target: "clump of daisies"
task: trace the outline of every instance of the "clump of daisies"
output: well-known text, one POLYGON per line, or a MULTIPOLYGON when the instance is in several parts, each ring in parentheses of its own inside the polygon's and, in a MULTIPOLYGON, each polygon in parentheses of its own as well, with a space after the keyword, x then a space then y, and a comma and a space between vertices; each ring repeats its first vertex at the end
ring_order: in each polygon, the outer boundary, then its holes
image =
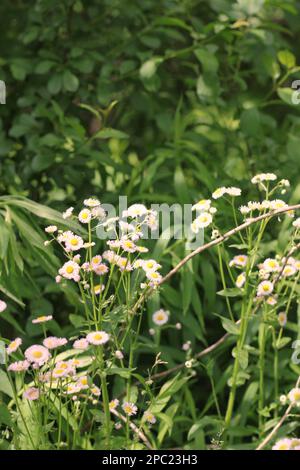
MULTIPOLYGON (((261 201, 249 201, 246 205, 242 205, 239 209, 241 214, 248 217, 253 217, 257 212, 257 215, 263 213, 275 211, 282 209, 286 209, 288 205, 285 201, 280 198, 274 197, 278 192, 282 195, 286 194, 290 186, 289 180, 283 179, 277 182, 277 176, 272 173, 261 173, 263 174, 258 174, 251 179, 252 184, 257 186, 260 191, 264 194, 265 198, 261 201), (274 186, 271 185, 274 183, 274 186)), ((287 211, 286 214, 288 216, 293 217, 294 215, 293 211, 287 211)))
POLYGON ((62 248, 67 259, 58 271, 56 282, 60 283, 63 279, 75 281, 80 284, 85 291, 92 290, 91 295, 100 295, 106 289, 105 282, 110 276, 110 272, 117 271, 123 273, 135 271, 139 272, 140 285, 144 288, 157 288, 163 276, 159 272, 161 266, 157 261, 151 258, 141 258, 142 255, 146 257, 148 248, 140 244, 141 239, 146 235, 148 230, 156 230, 158 225, 157 215, 155 211, 147 209, 143 204, 134 204, 122 212, 122 217, 108 218, 98 199, 90 198, 84 201, 84 208, 80 210, 77 217, 74 212, 74 208, 70 208, 62 215, 66 219, 76 220, 88 228, 85 238, 82 234, 76 234, 69 230, 63 231, 53 226, 46 227, 45 231, 52 236, 51 242, 56 241, 62 248), (92 234, 101 228, 111 237, 106 243, 107 249, 100 254, 99 252, 93 253, 95 243, 92 239, 92 234))

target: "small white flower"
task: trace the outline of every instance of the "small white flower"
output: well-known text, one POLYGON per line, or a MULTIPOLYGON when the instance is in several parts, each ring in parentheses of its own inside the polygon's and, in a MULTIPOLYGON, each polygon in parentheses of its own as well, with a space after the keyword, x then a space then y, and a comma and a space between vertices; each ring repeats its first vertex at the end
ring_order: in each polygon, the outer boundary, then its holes
POLYGON ((136 414, 138 409, 137 410, 137 406, 133 403, 129 402, 125 402, 122 406, 123 410, 124 411, 126 415, 131 416, 136 414))
POLYGON ((48 233, 53 233, 57 231, 57 226, 53 225, 49 225, 51 226, 47 226, 45 229, 45 232, 48 233))
POLYGON ((236 287, 241 288, 242 288, 246 281, 246 275, 244 272, 242 273, 237 277, 236 282, 236 287))
POLYGON ((67 252, 68 251, 75 251, 79 250, 83 247, 84 243, 83 239, 80 236, 72 234, 67 238, 65 242, 67 252))
POLYGON ((4 311, 5 309, 6 311, 7 306, 6 302, 5 302, 1 300, 0 301, 0 313, 4 311))
POLYGON ((281 439, 278 441, 276 443, 272 448, 272 450, 290 450, 291 448, 291 440, 287 438, 283 438, 285 439, 281 439))
POLYGON ((142 204, 133 204, 126 210, 122 212, 122 217, 124 218, 128 217, 133 218, 141 217, 147 214, 148 212, 147 208, 142 204))
POLYGON ((230 268, 231 267, 233 266, 244 267, 246 266, 248 261, 248 256, 246 255, 241 254, 234 256, 234 257, 229 263, 230 268))
POLYGON ((22 343, 22 339, 20 338, 16 338, 7 346, 6 351, 8 355, 9 355, 16 351, 20 347, 22 343))
POLYGON ((298 218, 293 222, 293 226, 298 229, 300 228, 300 217, 298 218))
POLYGON ((79 279, 79 269, 80 271, 79 265, 75 262, 73 261, 69 261, 65 263, 59 271, 59 275, 67 279, 72 279, 76 281, 80 280, 79 279))
POLYGON ((115 352, 115 357, 120 360, 122 360, 124 357, 123 353, 121 352, 123 351, 118 350, 116 351, 115 352))
POLYGON ((300 388, 296 387, 298 388, 294 388, 289 392, 288 397, 288 398, 293 405, 295 405, 300 406, 300 388))
POLYGON ((281 327, 284 327, 286 325, 287 321, 287 316, 285 312, 280 312, 278 315, 278 322, 281 327))
POLYGON ((225 187, 221 187, 219 188, 218 188, 213 192, 212 197, 213 199, 217 199, 221 197, 225 194, 226 190, 226 188, 225 187))
POLYGON ((267 280, 264 280, 258 285, 257 294, 258 297, 263 296, 269 296, 273 291, 273 289, 274 287, 272 282, 267 280))
POLYGON ((95 345, 102 345, 109 341, 109 335, 104 331, 95 331, 97 332, 92 332, 88 334, 86 338, 89 343, 95 345))
POLYGON ((78 215, 78 219, 81 223, 85 224, 89 223, 92 217, 91 211, 88 209, 82 209, 78 215))
POLYGON ((154 415, 150 412, 149 411, 145 411, 144 416, 143 414, 143 419, 147 422, 151 424, 155 424, 156 423, 156 419, 154 415))
POLYGON ((274 181, 278 178, 277 177, 275 174, 271 173, 262 173, 256 175, 251 179, 251 183, 256 184, 260 183, 264 181, 274 181))
POLYGON ((233 197, 238 196, 242 195, 241 194, 241 189, 236 187, 228 187, 230 188, 226 188, 226 193, 231 196, 233 197))
POLYGON ((263 269, 267 272, 277 272, 279 269, 279 264, 277 260, 272 258, 267 258, 263 263, 263 269))
POLYGON ((281 395, 279 399, 280 402, 283 406, 286 405, 287 401, 287 396, 285 395, 281 395))
POLYGON ((74 209, 75 208, 72 207, 68 208, 65 212, 64 211, 62 216, 64 220, 65 219, 66 219, 71 217, 74 209))
POLYGON ((97 199, 92 197, 84 200, 84 204, 85 206, 93 208, 98 206, 100 205, 100 201, 97 199))
POLYGON ((200 200, 195 204, 192 206, 192 210, 207 211, 210 209, 211 205, 211 200, 203 199, 201 200, 200 200))

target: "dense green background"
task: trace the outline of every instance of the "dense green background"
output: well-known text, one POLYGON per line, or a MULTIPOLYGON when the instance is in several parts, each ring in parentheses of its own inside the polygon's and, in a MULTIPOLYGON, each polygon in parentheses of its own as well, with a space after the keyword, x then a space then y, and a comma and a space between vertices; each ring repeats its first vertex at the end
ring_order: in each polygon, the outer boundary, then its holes
MULTIPOLYGON (((0 78, 7 84, 7 104, 0 107, 0 242, 1 273, 0 289, 13 299, 5 318, 9 336, 24 328, 29 336, 38 334, 29 321, 31 315, 54 312, 57 323, 53 332, 68 332, 68 315, 78 313, 77 296, 70 287, 67 303, 53 280, 59 261, 56 253, 44 249, 41 217, 49 220, 59 216, 45 208, 15 197, 21 196, 60 211, 71 205, 79 206, 85 196, 96 195, 104 202, 116 203, 119 195, 127 195, 130 202, 190 203, 202 196, 207 198, 217 186, 229 184, 239 186, 246 190, 245 199, 257 197, 257 192, 247 193, 251 176, 260 171, 274 171, 278 176, 291 179, 293 190, 285 200, 299 202, 300 132, 300 106, 291 105, 291 82, 300 77, 300 38, 299 19, 300 3, 295 1, 157 0, 112 0, 66 1, 50 0, 14 1, 2 0, 0 7, 0 78)), ((219 320, 211 313, 221 313, 225 303, 215 293, 221 288, 216 254, 209 254, 185 268, 171 284, 162 290, 162 304, 172 310, 172 322, 181 321, 186 325, 182 334, 174 331, 166 334, 164 352, 170 365, 185 358, 178 344, 190 338, 196 351, 223 333, 219 320)), ((201 401, 186 388, 185 397, 190 418, 195 421, 199 406, 203 415, 211 403, 211 383, 206 377, 195 383, 201 401)), ((155 246, 155 256, 161 259, 165 271, 185 254, 183 245, 169 251, 166 243, 159 241, 155 246)), ((283 249, 288 237, 284 224, 276 242, 277 232, 271 230, 263 250, 267 254, 274 248, 283 249)), ((222 389, 226 381, 226 359, 217 364, 220 380, 216 386, 222 389)), ((224 230, 230 224, 226 208, 221 207, 219 221, 224 230)), ((149 313, 160 302, 157 298, 149 305, 149 313)))

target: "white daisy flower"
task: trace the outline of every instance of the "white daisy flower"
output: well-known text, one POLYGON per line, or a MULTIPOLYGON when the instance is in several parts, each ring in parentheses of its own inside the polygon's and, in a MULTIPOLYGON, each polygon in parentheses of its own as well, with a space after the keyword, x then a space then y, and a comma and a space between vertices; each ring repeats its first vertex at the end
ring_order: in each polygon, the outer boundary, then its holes
POLYGON ((109 335, 104 331, 96 331, 88 334, 86 338, 89 343, 95 345, 102 345, 109 341, 109 335))
POLYGON ((154 259, 149 259, 147 260, 136 260, 141 262, 141 266, 146 272, 151 272, 159 270, 161 267, 161 265, 157 263, 154 259))
POLYGON ((251 180, 252 185, 253 184, 257 184, 262 182, 265 181, 274 181, 278 178, 277 177, 275 174, 271 173, 263 173, 255 175, 251 180))
POLYGON ((155 424, 156 423, 156 419, 154 415, 150 412, 149 411, 145 411, 143 415, 143 419, 147 422, 151 424, 155 424))
POLYGON ((72 279, 76 281, 80 280, 79 279, 79 272, 80 268, 78 264, 77 263, 72 261, 68 261, 60 268, 59 273, 61 276, 67 279, 72 279))
POLYGON ((159 309, 159 310, 153 313, 152 318, 153 321, 156 325, 161 326, 167 323, 169 319, 170 312, 163 309, 159 309))
POLYGON ((280 267, 278 261, 275 259, 271 258, 267 258, 263 263, 263 269, 267 272, 276 272, 278 271, 280 267))
POLYGON ((44 364, 50 359, 51 355, 46 347, 38 345, 33 345, 26 349, 24 354, 26 359, 31 363, 35 363, 40 366, 44 364))
POLYGON ((49 225, 51 226, 47 226, 45 229, 45 232, 48 233, 54 233, 58 230, 57 226, 53 225, 49 225))
POLYGON ((229 263, 229 264, 230 267, 235 266, 244 267, 246 266, 248 261, 248 256, 246 255, 241 254, 234 256, 234 257, 229 263))
POLYGON ((300 389, 298 386, 297 388, 293 388, 290 392, 289 391, 288 398, 293 405, 295 405, 300 406, 300 389))
POLYGON ((22 343, 22 339, 18 337, 19 338, 14 339, 6 348, 6 351, 8 355, 12 354, 14 352, 20 347, 22 343))
POLYGON ((278 322, 281 327, 284 327, 286 325, 287 321, 287 316, 285 312, 280 312, 278 315, 278 322))
POLYGON ((207 211, 210 209, 211 205, 211 200, 209 199, 204 199, 200 200, 195 204, 192 206, 192 210, 207 211))
POLYGON ((92 217, 92 214, 90 210, 86 208, 84 209, 82 209, 78 215, 78 219, 81 223, 85 224, 89 223, 92 217))
POLYGON ((68 208, 65 212, 64 211, 62 215, 63 219, 67 219, 71 217, 73 213, 74 207, 72 207, 68 208))
POLYGON ((137 407, 134 403, 128 402, 124 402, 122 406, 123 410, 124 411, 126 415, 131 416, 135 415, 137 412, 137 407))
POLYGON ((223 196, 226 192, 226 188, 225 187, 222 187, 218 188, 213 192, 212 197, 214 199, 218 199, 223 196))
POLYGON ((92 207, 90 208, 96 207, 100 205, 100 201, 96 198, 90 197, 92 198, 85 199, 84 201, 84 205, 88 207, 92 207))
POLYGON ((246 275, 244 272, 242 273, 237 277, 236 282, 236 287, 241 288, 242 288, 246 281, 246 275))
POLYGON ((65 242, 65 244, 67 251, 75 251, 79 250, 83 247, 84 243, 83 239, 80 236, 72 234, 70 237, 69 236, 65 242))
POLYGON ((258 285, 257 294, 258 297, 265 296, 269 296, 273 291, 273 289, 274 287, 272 282, 267 280, 264 280, 258 285))
POLYGON ((142 204, 132 204, 127 210, 123 211, 122 216, 124 218, 128 217, 133 218, 141 217, 147 214, 148 212, 147 208, 142 204))
POLYGON ((296 267, 292 265, 286 265, 283 270, 282 272, 282 276, 285 277, 289 277, 294 275, 297 271, 296 267))
POLYGON ((272 450, 290 450, 291 448, 291 440, 287 438, 283 438, 276 442, 276 443, 272 448, 272 450))

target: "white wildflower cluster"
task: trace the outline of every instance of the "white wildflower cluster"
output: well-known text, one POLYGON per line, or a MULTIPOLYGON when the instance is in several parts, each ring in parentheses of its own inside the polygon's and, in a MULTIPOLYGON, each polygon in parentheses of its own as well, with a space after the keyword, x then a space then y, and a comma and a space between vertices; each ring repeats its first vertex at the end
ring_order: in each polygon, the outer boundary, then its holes
MULTIPOLYGON (((159 270, 162 266, 153 259, 140 259, 139 256, 148 252, 147 247, 137 244, 143 237, 144 228, 154 230, 158 227, 157 212, 148 209, 142 204, 134 204, 122 213, 122 219, 117 217, 107 218, 99 200, 95 198, 89 198, 84 201, 84 208, 79 212, 78 219, 82 224, 88 224, 91 233, 91 223, 97 219, 97 226, 103 226, 107 232, 113 230, 115 237, 106 242, 109 248, 101 254, 95 254, 90 261, 86 261, 87 256, 83 256, 85 261, 81 264, 81 254, 75 252, 82 250, 89 250, 96 245, 89 239, 87 243, 82 237, 70 231, 63 231, 54 226, 46 227, 46 232, 52 235, 52 240, 56 240, 64 250, 68 259, 59 270, 55 282, 61 282, 63 278, 77 282, 81 282, 84 289, 89 289, 93 284, 93 294, 99 295, 106 288, 103 281, 99 282, 96 278, 104 278, 110 271, 113 265, 118 267, 121 272, 129 272, 140 268, 146 281, 142 283, 143 288, 150 286, 156 288, 161 281, 162 277, 159 270), (135 255, 135 259, 131 259, 130 255, 135 255), (128 218, 129 222, 122 220, 128 218)), ((74 209, 70 208, 63 214, 64 218, 75 218, 74 209)))
POLYGON ((217 209, 211 206, 211 200, 209 199, 202 199, 192 206, 192 210, 196 210, 198 214, 195 220, 192 222, 191 227, 192 232, 196 234, 198 233, 200 229, 203 229, 207 227, 212 224, 213 220, 213 215, 216 213, 217 209))
POLYGON ((235 197, 240 196, 242 192, 240 188, 236 187, 219 187, 213 192, 212 197, 215 200, 220 198, 225 195, 230 195, 228 196, 235 197))
POLYGON ((255 175, 251 180, 251 183, 254 184, 258 184, 262 183, 266 181, 273 181, 277 180, 277 176, 275 174, 271 173, 263 173, 255 175))

